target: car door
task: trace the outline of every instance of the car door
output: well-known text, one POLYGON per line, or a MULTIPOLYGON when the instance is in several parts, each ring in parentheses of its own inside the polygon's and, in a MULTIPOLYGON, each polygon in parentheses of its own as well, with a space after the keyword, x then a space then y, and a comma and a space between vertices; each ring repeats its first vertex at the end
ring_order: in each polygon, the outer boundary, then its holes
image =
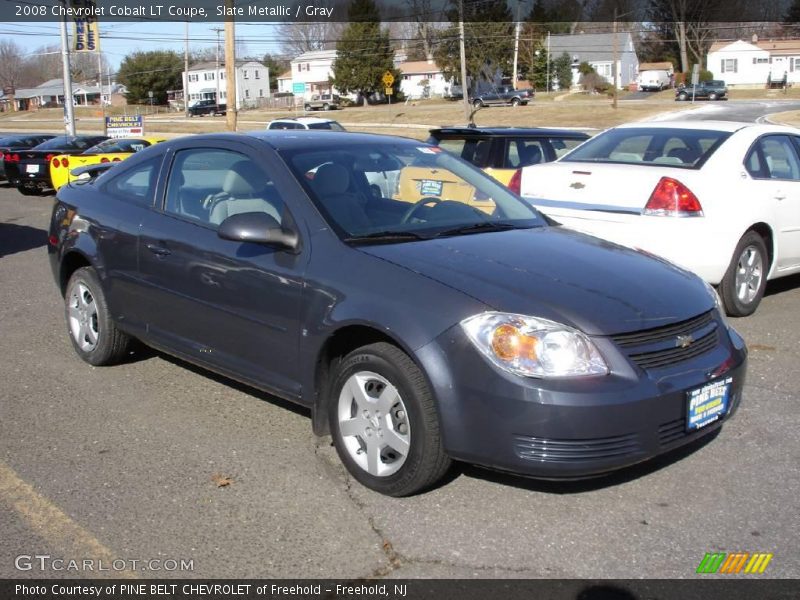
POLYGON ((750 150, 745 160, 745 166, 752 178, 752 184, 755 193, 750 195, 755 202, 759 202, 766 220, 774 229, 776 253, 775 260, 777 271, 785 271, 800 268, 800 159, 798 153, 798 137, 786 135, 768 135, 759 138, 750 150))
POLYGON ((298 370, 299 317, 303 277, 308 255, 307 249, 296 252, 260 244, 225 240, 218 237, 217 230, 224 217, 243 212, 267 212, 285 227, 296 228, 285 199, 289 194, 276 185, 272 176, 281 165, 276 157, 238 142, 215 142, 213 147, 189 141, 173 151, 161 210, 153 212, 143 224, 139 245, 140 270, 151 291, 147 309, 148 328, 151 338, 195 361, 209 365, 233 376, 290 397, 299 395, 298 370))

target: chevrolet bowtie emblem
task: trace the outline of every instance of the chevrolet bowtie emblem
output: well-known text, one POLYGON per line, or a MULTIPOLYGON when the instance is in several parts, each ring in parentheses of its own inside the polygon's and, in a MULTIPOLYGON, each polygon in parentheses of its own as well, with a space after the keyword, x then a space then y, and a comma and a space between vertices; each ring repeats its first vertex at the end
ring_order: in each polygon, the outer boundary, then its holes
POLYGON ((676 347, 683 348, 687 348, 692 344, 694 340, 691 335, 678 335, 676 339, 676 347))
POLYGON ((569 187, 573 188, 574 189, 582 189, 586 186, 585 185, 579 182, 572 182, 569 187))

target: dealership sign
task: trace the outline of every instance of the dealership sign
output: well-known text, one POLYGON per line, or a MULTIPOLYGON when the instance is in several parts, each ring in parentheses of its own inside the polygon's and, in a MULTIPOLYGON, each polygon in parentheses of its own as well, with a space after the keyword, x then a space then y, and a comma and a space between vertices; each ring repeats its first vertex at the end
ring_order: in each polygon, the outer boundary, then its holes
POLYGON ((120 138, 144 135, 143 115, 133 115, 131 116, 110 116, 106 117, 106 123, 107 135, 112 138, 120 138))

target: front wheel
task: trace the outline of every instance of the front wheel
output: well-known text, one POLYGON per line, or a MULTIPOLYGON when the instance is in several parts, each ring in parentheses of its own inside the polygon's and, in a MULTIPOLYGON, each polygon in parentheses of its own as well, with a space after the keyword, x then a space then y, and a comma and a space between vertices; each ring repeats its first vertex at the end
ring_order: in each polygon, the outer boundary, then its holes
POLYGON ((393 345, 381 342, 357 349, 344 358, 335 371, 329 414, 331 431, 338 455, 351 475, 366 487, 386 495, 398 497, 410 495, 432 486, 442 478, 450 466, 450 460, 443 450, 434 399, 423 374, 408 355, 393 345))
POLYGON ((305 104, 304 107, 305 112, 310 112, 312 109, 311 105, 309 104, 305 104))
POLYGON ((713 101, 718 100, 718 95, 715 93, 710 93, 708 98, 709 98, 710 101, 713 101))
POLYGON ((479 108, 483 106, 483 102, 479 99, 475 99, 472 104, 474 108, 479 108))
POLYGON ((726 311, 729 315, 738 317, 747 316, 754 313, 763 296, 766 285, 766 279, 769 268, 767 248, 763 238, 756 231, 749 231, 743 237, 738 244, 726 273, 720 285, 720 292, 726 311))
POLYGON ((678 95, 678 99, 682 101, 684 101, 688 100, 688 94, 684 92, 683 92, 678 95))
POLYGON ((323 110, 325 111, 329 111, 330 109, 330 105, 326 103, 326 104, 323 105, 323 110))
POLYGON ((116 328, 111 318, 100 282, 94 269, 90 267, 84 267, 75 271, 68 282, 65 297, 65 310, 69 336, 75 350, 84 361, 96 366, 110 365, 121 361, 127 353, 130 345, 130 338, 116 328))
POLYGON ((521 100, 518 98, 513 98, 511 102, 511 104, 513 107, 517 107, 518 106, 521 104, 521 100))

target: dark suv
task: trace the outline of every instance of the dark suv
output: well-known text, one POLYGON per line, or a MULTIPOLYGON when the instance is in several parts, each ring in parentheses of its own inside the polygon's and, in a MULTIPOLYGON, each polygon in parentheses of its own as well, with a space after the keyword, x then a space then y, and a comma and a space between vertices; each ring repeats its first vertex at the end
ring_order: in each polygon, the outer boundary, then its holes
POLYGON ((587 139, 589 135, 580 131, 539 128, 483 127, 451 127, 431 130, 428 143, 437 145, 482 169, 505 185, 511 186, 515 173, 523 167, 539 163, 552 162, 587 139))
POLYGON ((217 114, 226 115, 226 104, 219 104, 213 100, 202 100, 189 107, 189 117, 208 115, 216 116, 217 114))
POLYGON ((676 91, 676 101, 686 101, 692 99, 722 100, 726 98, 728 90, 724 81, 720 80, 710 80, 712 81, 702 82, 695 86, 689 86, 679 87, 676 91))

